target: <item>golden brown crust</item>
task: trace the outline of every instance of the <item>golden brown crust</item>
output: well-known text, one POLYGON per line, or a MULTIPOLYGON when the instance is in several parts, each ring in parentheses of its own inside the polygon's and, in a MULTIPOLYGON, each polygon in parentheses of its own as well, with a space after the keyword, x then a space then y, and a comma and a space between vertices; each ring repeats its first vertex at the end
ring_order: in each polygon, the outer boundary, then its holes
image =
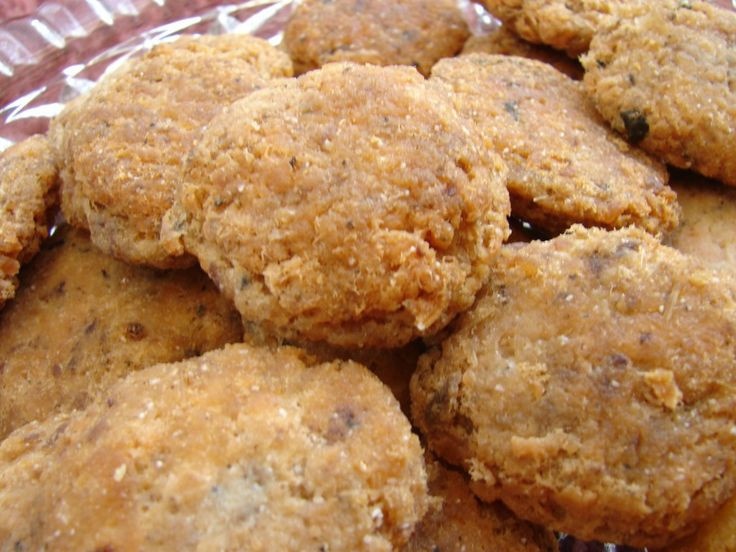
POLYGON ((33 550, 49 547, 72 550, 327 550, 389 550, 404 543, 426 508, 426 478, 420 444, 391 394, 366 368, 354 363, 315 364, 296 348, 271 351, 238 345, 175 364, 161 364, 130 375, 85 410, 25 426, 9 436, 0 447, 0 547, 33 550))
POLYGON ((429 75, 432 65, 441 58, 456 55, 469 35, 469 28, 455 0, 406 0, 399 2, 392 0, 339 0, 328 2, 321 0, 305 0, 296 7, 286 26, 284 33, 284 44, 294 63, 295 73, 300 74, 320 67, 330 62, 345 61, 383 65, 412 65, 424 75, 429 75))
POLYGON ((459 318, 456 334, 422 358, 411 384, 413 421, 426 433, 430 447, 454 463, 469 467, 475 492, 487 500, 502 499, 519 516, 582 538, 642 546, 661 546, 689 532, 715 512, 736 490, 736 403, 733 361, 736 350, 736 280, 717 274, 635 228, 609 232, 577 226, 564 235, 547 242, 505 246, 499 256, 488 287, 471 311, 459 318))
POLYGON ((576 80, 582 79, 583 70, 579 62, 558 51, 548 47, 528 42, 517 36, 505 26, 499 26, 487 34, 471 36, 466 42, 461 53, 463 54, 480 53, 525 57, 546 63, 553 66, 559 71, 576 80))
POLYGON ((569 56, 575 57, 587 50, 590 42, 595 33, 613 23, 621 17, 627 16, 647 5, 640 0, 482 0, 481 3, 494 15, 500 19, 521 37, 533 43, 546 44, 554 48, 566 51, 569 56))
POLYGON ((58 202, 57 177, 57 168, 46 136, 37 135, 20 142, 0 154, 0 308, 10 299, 14 297, 17 287, 17 276, 21 265, 30 260, 37 252, 43 239, 47 236, 49 223, 52 213, 58 202))
POLYGON ((159 245, 160 220, 172 203, 176 187, 182 178, 182 163, 200 127, 224 106, 262 86, 272 77, 290 76, 292 70, 289 58, 263 40, 245 35, 182 37, 171 44, 161 44, 104 79, 87 95, 70 104, 52 123, 50 133, 62 167, 62 208, 67 219, 74 225, 89 229, 94 243, 104 251, 128 262, 165 268, 186 266, 194 262, 190 257, 176 258, 159 245))
POLYGON ((126 265, 97 251, 85 232, 65 227, 50 238, 37 257, 21 274, 23 285, 15 299, 0 316, 0 440, 16 428, 32 420, 43 420, 55 413, 83 408, 121 377, 132 371, 160 362, 174 362, 240 340, 242 331, 238 314, 200 270, 162 271, 126 265))
POLYGON ((364 66, 345 63, 329 65, 294 80, 276 82, 228 108, 208 125, 190 157, 179 207, 168 215, 164 233, 172 243, 183 231, 186 245, 224 292, 232 297, 245 319, 263 325, 268 332, 291 339, 328 342, 341 347, 394 347, 439 330, 457 313, 469 307, 489 271, 489 264, 507 233, 508 197, 505 187, 505 168, 496 155, 481 148, 468 123, 456 113, 446 95, 411 68, 364 66))
POLYGON ((736 496, 734 496, 713 516, 702 524, 693 535, 669 546, 660 552, 736 552, 736 496))
POLYGON ((370 369, 391 391, 398 401, 403 412, 408 416, 410 412, 409 391, 409 381, 416 367, 419 356, 426 351, 426 347, 421 340, 416 340, 400 348, 392 349, 362 348, 354 348, 348 349, 331 346, 323 342, 316 343, 304 342, 289 342, 264 333, 262 328, 246 322, 244 326, 243 342, 252 346, 263 346, 272 348, 282 346, 294 346, 305 350, 308 354, 322 362, 328 362, 336 360, 353 361, 363 365, 370 369))
POLYGON ((736 122, 736 53, 732 44, 736 33, 736 13, 715 7, 704 1, 662 0, 651 4, 644 15, 622 21, 595 36, 588 54, 580 58, 586 70, 584 81, 587 90, 604 118, 617 130, 647 151, 680 168, 689 168, 730 185, 736 185, 736 158, 733 154, 736 122))
POLYGON ((429 453, 425 457, 429 481, 429 493, 440 500, 428 512, 416 528, 409 542, 402 548, 402 552, 434 552, 448 551, 481 552, 558 552, 557 541, 553 532, 533 525, 517 518, 499 502, 488 504, 480 502, 471 492, 467 478, 464 474, 444 466, 429 453))
POLYGON ((664 166, 628 144, 608 128, 584 95, 581 85, 543 62, 513 56, 471 54, 457 58, 442 60, 433 68, 431 80, 439 81, 451 87, 460 112, 475 122, 488 145, 502 157, 509 167, 508 185, 514 215, 550 232, 560 232, 574 223, 612 228, 635 224, 652 233, 665 232, 677 225, 679 210, 674 192, 666 185, 668 176, 664 166))
POLYGON ((667 237, 667 243, 677 249, 715 267, 730 270, 736 273, 736 206, 736 190, 705 178, 699 175, 682 171, 672 172, 671 185, 676 192, 682 209, 681 224, 667 237))

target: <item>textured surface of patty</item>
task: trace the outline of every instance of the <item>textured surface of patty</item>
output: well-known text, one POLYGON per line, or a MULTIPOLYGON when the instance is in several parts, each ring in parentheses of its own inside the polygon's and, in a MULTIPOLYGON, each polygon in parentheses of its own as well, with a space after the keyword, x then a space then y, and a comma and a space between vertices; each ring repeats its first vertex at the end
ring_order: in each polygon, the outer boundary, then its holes
POLYGON ((314 364, 295 348, 273 352, 238 345, 175 364, 162 364, 131 374, 85 410, 26 425, 9 436, 0 447, 0 547, 27 550, 50 548, 74 550, 389 550, 404 543, 426 508, 426 478, 420 445, 390 392, 363 366, 353 363, 314 364))
POLYGON ((297 75, 332 62, 343 61, 381 65, 414 65, 424 76, 428 75, 432 66, 439 58, 456 55, 469 35, 469 29, 455 0, 406 0, 399 2, 391 0, 338 0, 327 2, 320 0, 306 0, 296 7, 284 30, 284 44, 292 59, 297 75))
POLYGON ((408 416, 410 412, 409 391, 409 381, 416 368, 419 356, 426 351, 426 347, 422 341, 418 339, 402 347, 391 349, 369 348, 343 348, 332 346, 323 342, 293 341, 285 340, 264 331, 262 327, 248 322, 244 322, 243 342, 251 346, 275 348, 282 346, 291 346, 303 349, 311 356, 322 362, 327 362, 335 360, 354 361, 370 369, 383 383, 389 387, 399 403, 403 412, 408 416))
POLYGON ((671 185, 676 192, 682 209, 680 225, 667 237, 667 243, 676 249, 700 259, 718 268, 724 268, 736 272, 736 190, 704 178, 698 174, 677 171, 672 174, 671 185))
POLYGON ((600 117, 584 95, 581 85, 545 63, 514 56, 471 54, 441 61, 433 68, 431 80, 439 81, 453 88, 457 109, 477 125, 486 144, 503 158, 509 168, 508 186, 514 215, 552 232, 562 231, 574 223, 612 228, 635 224, 653 233, 671 230, 677 223, 679 214, 675 195, 667 185, 668 176, 665 167, 617 136, 600 117))
POLYGON ((217 36, 183 37, 172 43, 158 45, 141 57, 132 60, 97 84, 88 94, 71 102, 51 124, 50 136, 61 165, 62 187, 62 208, 66 219, 76 226, 89 229, 94 243, 104 251, 128 262, 166 268, 192 264, 191 257, 173 258, 159 244, 160 221, 172 202, 175 191, 182 177, 182 164, 200 127, 223 107, 262 86, 272 77, 290 76, 292 70, 289 58, 263 40, 251 36, 230 34, 217 36))
POLYGON ((161 271, 126 265, 96 250, 86 232, 66 227, 50 238, 35 260, 21 274, 22 286, 16 298, 0 315, 0 440, 16 428, 32 420, 43 420, 54 413, 83 408, 121 377, 132 371, 157 363, 178 361, 241 339, 242 327, 238 313, 199 269, 161 271))
POLYGON ((429 481, 429 493, 439 500, 429 511, 418 525, 409 542, 401 550, 405 552, 457 551, 468 552, 558 552, 557 541, 553 532, 533 525, 517 518, 500 503, 486 504, 479 501, 471 491, 466 476, 443 465, 429 453, 425 457, 429 481))
POLYGON ((632 14, 647 4, 640 0, 481 0, 482 4, 494 15, 500 19, 512 30, 526 40, 534 43, 545 44, 557 49, 566 51, 570 56, 575 57, 587 50, 590 42, 595 33, 613 23, 620 17, 632 14))
POLYGON ((694 534, 666 548, 666 552, 733 552, 736 548, 736 495, 730 500, 715 514, 698 528, 694 534))
POLYGON ((678 167, 691 169, 736 187, 736 157, 733 153, 736 133, 736 13, 699 1, 662 0, 652 3, 646 14, 623 21, 596 36, 587 55, 581 59, 586 71, 584 78, 586 89, 604 118, 618 131, 647 151, 678 167))
POLYGON ((540 61, 551 65, 559 71, 576 80, 582 79, 583 69, 577 60, 573 59, 562 53, 549 47, 528 42, 519 37, 505 26, 499 26, 487 34, 471 36, 466 42, 461 54, 481 53, 523 57, 540 61))
POLYGON ((174 249, 182 232, 187 247, 248 321, 262 325, 267 332, 292 339, 329 342, 342 347, 401 346, 416 337, 436 333, 456 314, 471 305, 507 232, 508 196, 505 186, 505 167, 498 157, 481 147, 471 125, 457 114, 443 90, 424 80, 413 68, 332 64, 294 80, 282 80, 232 105, 209 124, 190 157, 179 204, 168 213, 165 228, 168 244, 174 249))
POLYGON ((45 137, 39 135, 30 138, 0 153, 0 308, 10 299, 14 297, 18 285, 17 276, 21 266, 36 254, 43 239, 47 236, 49 220, 58 202, 57 179, 57 170, 49 144, 45 137))
POLYGON ((472 309, 457 321, 457 332, 436 349, 421 358, 411 384, 413 421, 426 433, 430 447, 449 460, 469 467, 475 492, 487 500, 501 499, 521 517, 582 538, 642 546, 662 546, 687 533, 713 514, 736 490, 736 403, 733 361, 736 350, 736 281, 718 275, 633 227, 613 232, 577 227, 551 241, 504 247, 496 262, 488 287, 472 309))

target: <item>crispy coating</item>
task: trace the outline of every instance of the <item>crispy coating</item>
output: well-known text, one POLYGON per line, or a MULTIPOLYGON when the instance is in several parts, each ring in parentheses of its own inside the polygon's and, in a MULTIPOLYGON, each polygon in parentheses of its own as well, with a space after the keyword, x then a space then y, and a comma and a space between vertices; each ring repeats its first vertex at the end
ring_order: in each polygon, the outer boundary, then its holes
POLYGON ((336 360, 353 361, 363 365, 370 369, 385 385, 389 387, 401 406, 402 411, 409 417, 410 411, 409 388, 409 381, 416 368, 419 356, 427 350, 422 340, 416 340, 402 347, 393 349, 363 348, 352 348, 348 349, 332 346, 323 342, 298 342, 285 340, 265 332, 263 327, 244 321, 244 327, 243 342, 254 347, 272 347, 291 346, 303 349, 311 356, 322 362, 328 362, 336 360))
POLYGON ((707 179, 694 173, 686 173, 681 170, 672 174, 671 185, 676 192, 682 209, 680 226, 668 236, 667 243, 676 249, 693 256, 717 268, 723 268, 736 272, 736 206, 736 190, 707 179))
POLYGON ((548 47, 528 42, 517 36, 505 26, 499 26, 487 34, 471 36, 465 43, 461 54, 482 53, 524 57, 537 60, 551 65, 559 71, 576 80, 582 79, 583 70, 579 62, 558 51, 548 47))
POLYGON ((590 42, 595 33, 613 23, 621 17, 629 16, 646 7, 647 2, 638 0, 480 0, 482 4, 495 16, 502 20, 509 28, 529 42, 548 45, 554 48, 566 51, 569 56, 576 57, 587 50, 590 42))
POLYGON ((412 418, 426 435, 431 448, 453 463, 464 464, 472 474, 474 491, 486 500, 501 499, 521 517, 585 539, 643 546, 661 546, 694 530, 699 523, 708 518, 736 491, 736 372, 732 369, 736 351, 736 280, 713 272, 634 227, 611 232, 577 226, 551 241, 503 247, 487 288, 472 310, 459 319, 456 334, 421 359, 411 383, 412 418))
POLYGON ((507 234, 508 196, 505 187, 505 167, 498 157, 482 148, 470 125, 456 113, 444 90, 424 80, 413 68, 334 63, 295 79, 278 81, 227 108, 207 126, 190 157, 179 203, 167 216, 164 232, 172 249, 183 232, 185 245, 248 321, 262 325, 268 333, 299 341, 325 341, 340 347, 398 347, 417 337, 435 333, 459 312, 470 306, 489 272, 489 265, 507 234))
POLYGON ((652 4, 645 14, 619 23, 595 36, 587 55, 581 58, 585 69, 584 84, 599 111, 614 128, 647 151, 678 167, 691 169, 736 187, 736 158, 733 154, 736 131, 736 50, 733 45, 736 38, 736 13, 719 8, 702 1, 661 0, 652 4))
POLYGON ((736 552, 736 495, 713 516, 702 524, 694 534, 666 548, 666 552, 736 552))
POLYGON ((351 362, 315 364, 296 348, 271 351, 238 344, 175 364, 160 364, 130 375, 85 410, 26 425, 9 436, 0 448, 0 548, 20 550, 56 549, 75 550, 358 550, 387 551, 404 543, 426 508, 426 476, 419 442, 389 391, 365 367, 351 362))
POLYGON ((141 57, 133 60, 95 86, 89 94, 73 102, 52 122, 50 134, 61 164, 62 190, 62 209, 67 220, 76 226, 90 230, 93 242, 104 251, 127 262, 165 268, 186 266, 193 263, 192 257, 172 257, 159 244, 161 218, 170 206, 182 175, 182 158, 187 154, 200 127, 224 106, 262 86, 272 77, 290 76, 292 69, 289 57, 260 39, 244 35, 184 37, 172 43, 158 45, 141 57))
POLYGON ((459 52, 469 35, 468 26, 456 1, 452 0, 405 0, 398 2, 391 0, 305 0, 295 8, 284 30, 284 44, 293 61, 296 75, 321 67, 330 62, 344 61, 382 65, 412 65, 424 75, 428 76, 432 66, 439 59, 452 56, 459 52))
POLYGON ((313 344, 307 349, 311 354, 315 354, 315 350, 324 354, 325 361, 334 359, 351 360, 367 367, 388 387, 399 402, 404 413, 408 416, 410 412, 409 387, 410 379, 416 368, 419 357, 427 348, 418 340, 397 349, 384 350, 372 348, 352 349, 333 349, 320 344, 313 344))
POLYGON ((500 154, 509 167, 508 186, 514 215, 526 220, 549 232, 560 232, 574 223, 612 228, 635 224, 652 233, 665 232, 676 226, 679 212, 675 195, 666 184, 668 177, 665 167, 630 145, 612 132, 586 99, 581 85, 543 62, 513 56, 472 54, 442 61, 433 68, 431 79, 452 86, 459 111, 476 122, 488 146, 500 154))
POLYGON ((460 551, 465 552, 556 552, 558 548, 554 533, 519 519, 499 502, 488 504, 480 502, 473 494, 469 487, 467 477, 459 472, 444 466, 429 453, 425 457, 429 481, 429 493, 441 500, 435 508, 431 508, 416 528, 409 542, 402 548, 402 552, 460 551))
POLYGON ((29 138, 13 146, 0 154, 0 309, 8 299, 14 298, 18 283, 17 276, 21 265, 30 260, 38 251, 41 241, 47 236, 49 219, 58 203, 57 168, 46 136, 37 135, 29 138))
POLYGON ((97 251, 85 232, 67 227, 51 237, 38 256, 22 273, 23 286, 15 299, 0 316, 0 440, 16 428, 32 420, 42 420, 55 413, 84 407, 122 376, 155 363, 178 361, 241 339, 242 330, 238 313, 199 269, 164 271, 126 265, 97 251))

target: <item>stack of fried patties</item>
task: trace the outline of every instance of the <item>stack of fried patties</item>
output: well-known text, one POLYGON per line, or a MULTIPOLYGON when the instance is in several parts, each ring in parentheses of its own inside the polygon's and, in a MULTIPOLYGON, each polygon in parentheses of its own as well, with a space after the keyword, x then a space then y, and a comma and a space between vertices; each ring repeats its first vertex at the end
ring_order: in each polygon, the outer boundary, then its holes
POLYGON ((558 2, 486 2, 505 25, 487 37, 472 37, 458 7, 450 2, 303 1, 285 28, 283 51, 248 35, 181 37, 127 62, 52 120, 50 132, 14 146, 0 157, 2 294, 0 344, 0 548, 19 550, 558 550, 561 535, 655 549, 730 550, 736 522, 736 254, 732 244, 736 206, 731 150, 736 132, 736 15, 701 1, 621 2, 574 8, 558 2), (516 35, 582 56, 583 68, 563 54, 524 41, 516 35))

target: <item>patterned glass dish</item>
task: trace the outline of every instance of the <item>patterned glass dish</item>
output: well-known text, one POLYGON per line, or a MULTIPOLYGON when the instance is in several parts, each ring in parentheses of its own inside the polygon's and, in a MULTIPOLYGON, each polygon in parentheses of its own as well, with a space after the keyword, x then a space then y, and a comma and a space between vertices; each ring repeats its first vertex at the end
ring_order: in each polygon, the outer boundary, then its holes
POLYGON ((0 26, 0 150, 32 134, 46 131, 50 118, 57 114, 65 103, 87 90, 106 72, 113 69, 127 58, 184 33, 217 34, 227 32, 250 33, 275 43, 280 41, 284 23, 292 8, 292 0, 253 0, 236 4, 222 4, 216 0, 173 1, 159 0, 60 0, 44 2, 32 15, 11 20, 0 26))

